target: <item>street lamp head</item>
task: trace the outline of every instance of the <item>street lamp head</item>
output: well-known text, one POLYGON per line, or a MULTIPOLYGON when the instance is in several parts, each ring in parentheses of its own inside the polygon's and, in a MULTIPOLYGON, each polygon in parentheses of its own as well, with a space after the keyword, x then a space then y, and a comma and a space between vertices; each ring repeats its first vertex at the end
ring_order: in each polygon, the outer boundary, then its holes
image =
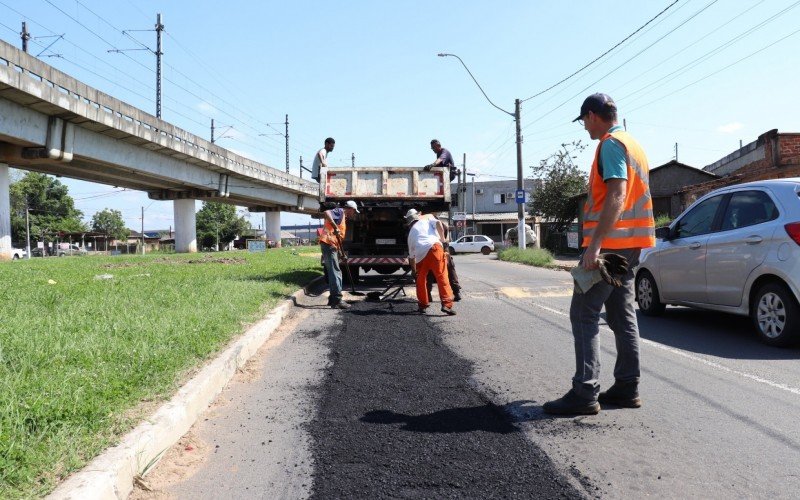
POLYGON ((439 53, 436 55, 440 57, 453 56, 453 54, 445 53, 439 53))

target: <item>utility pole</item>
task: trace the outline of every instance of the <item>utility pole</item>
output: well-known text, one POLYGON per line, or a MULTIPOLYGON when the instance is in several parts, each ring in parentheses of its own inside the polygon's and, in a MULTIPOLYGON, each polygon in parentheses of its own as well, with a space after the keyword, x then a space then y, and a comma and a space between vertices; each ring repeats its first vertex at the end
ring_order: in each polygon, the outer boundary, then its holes
POLYGON ((30 228, 29 207, 26 201, 26 258, 29 260, 31 257, 30 234, 30 228))
POLYGON ((675 160, 677 163, 678 159, 678 144, 676 141, 675 146, 675 160))
POLYGON ((289 146, 289 131, 288 124, 289 126, 288 118, 288 114, 286 114, 285 123, 285 157, 286 171, 287 175, 290 171, 289 146))
POLYGON ((355 157, 354 153, 351 153, 351 165, 354 169, 355 163, 355 157))
POLYGON ((162 23, 162 17, 161 13, 157 13, 157 21, 155 26, 155 30, 157 35, 157 47, 156 51, 157 65, 157 86, 156 93, 157 91, 156 104, 156 115, 158 119, 162 117, 161 109, 162 87, 162 57, 163 53, 162 48, 162 33, 164 29, 164 25, 162 23))
POLYGON ((142 206, 141 209, 141 225, 142 247, 142 255, 145 255, 145 244, 144 223, 144 206, 142 206))
POLYGON ((459 178, 459 183, 458 187, 459 191, 458 203, 460 212, 466 212, 466 202, 465 198, 466 192, 466 153, 463 153, 462 168, 462 174, 459 178))
POLYGON ((299 164, 300 170, 299 175, 302 180, 303 177, 303 171, 304 169, 303 164, 303 160, 301 155, 299 159, 299 164))
MULTIPOLYGON (((515 111, 514 115, 516 128, 517 171, 517 191, 523 190, 523 185, 522 181, 523 177, 522 154, 522 140, 520 118, 521 111, 520 110, 521 100, 515 99, 515 111)), ((518 204, 518 216, 519 220, 518 227, 518 236, 519 248, 524 250, 526 247, 525 217, 524 202, 518 204)))
MULTIPOLYGON (((522 190, 522 179, 523 175, 522 164, 522 140, 520 118, 521 113, 520 109, 521 103, 520 99, 515 99, 515 111, 512 113, 498 106, 490 99, 461 58, 455 54, 445 53, 438 53, 439 57, 456 57, 481 91, 488 102, 497 109, 513 117, 515 121, 516 129, 517 177, 517 191, 522 190)), ((518 234, 519 248, 525 249, 525 222, 524 203, 518 203, 518 234)), ((473 178, 473 186, 474 184, 474 176, 473 178)))
POLYGON ((20 34, 22 43, 22 50, 27 53, 28 51, 28 42, 31 38, 30 34, 27 30, 26 22, 24 20, 22 23, 22 30, 20 34))
POLYGON ((213 144, 215 141, 214 133, 215 131, 214 119, 212 117, 211 122, 211 131, 210 138, 211 136, 210 142, 213 144))

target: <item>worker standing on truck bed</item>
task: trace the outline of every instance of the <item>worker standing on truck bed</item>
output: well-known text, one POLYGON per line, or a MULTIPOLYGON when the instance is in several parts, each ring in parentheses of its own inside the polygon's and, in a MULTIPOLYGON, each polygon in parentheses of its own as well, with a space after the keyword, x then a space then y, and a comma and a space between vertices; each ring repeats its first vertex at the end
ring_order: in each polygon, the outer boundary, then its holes
POLYGON ((335 144, 335 140, 330 137, 325 139, 323 148, 318 151, 315 155, 312 167, 312 178, 319 182, 320 182, 320 176, 321 168, 328 168, 327 159, 327 155, 334 150, 335 144))
POLYGON ((356 203, 351 200, 346 202, 343 208, 334 208, 323 212, 324 225, 322 233, 319 238, 329 291, 328 305, 335 309, 346 309, 351 306, 342 300, 342 273, 339 261, 342 250, 341 246, 346 232, 346 218, 352 218, 354 214, 359 213, 356 203))
POLYGON ((452 155, 447 149, 443 148, 437 138, 430 141, 431 147, 437 158, 433 163, 425 166, 424 169, 429 170, 434 167, 440 166, 449 168, 450 176, 450 183, 457 177, 459 172, 454 163, 452 155))
POLYGON ((416 282, 416 290, 420 313, 425 313, 429 303, 426 283, 428 272, 432 271, 436 279, 440 299, 442 304, 441 311, 449 315, 457 314, 453 309, 453 293, 449 284, 445 251, 443 245, 446 240, 443 224, 431 214, 423 214, 412 208, 405 214, 405 224, 410 227, 408 238, 409 255, 408 260, 416 282))

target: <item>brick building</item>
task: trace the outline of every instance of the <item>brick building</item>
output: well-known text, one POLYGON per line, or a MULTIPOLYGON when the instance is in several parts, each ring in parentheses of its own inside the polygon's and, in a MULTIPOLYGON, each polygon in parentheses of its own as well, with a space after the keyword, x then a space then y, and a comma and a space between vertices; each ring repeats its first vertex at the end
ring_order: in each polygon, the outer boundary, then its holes
POLYGON ((779 133, 777 129, 773 129, 759 136, 757 140, 742 147, 721 159, 703 168, 704 171, 718 175, 718 179, 687 187, 680 192, 682 207, 687 207, 699 197, 715 189, 730 185, 759 180, 792 177, 800 177, 800 133, 779 133))

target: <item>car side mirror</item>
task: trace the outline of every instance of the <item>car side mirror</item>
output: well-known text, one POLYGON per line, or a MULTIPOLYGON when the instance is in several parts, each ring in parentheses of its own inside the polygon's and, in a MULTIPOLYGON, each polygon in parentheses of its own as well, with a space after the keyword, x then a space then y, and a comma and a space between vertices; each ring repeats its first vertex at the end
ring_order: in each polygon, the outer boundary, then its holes
POLYGON ((655 233, 656 238, 661 239, 667 241, 671 239, 672 239, 672 234, 670 230, 670 227, 666 226, 662 227, 656 228, 655 233))

